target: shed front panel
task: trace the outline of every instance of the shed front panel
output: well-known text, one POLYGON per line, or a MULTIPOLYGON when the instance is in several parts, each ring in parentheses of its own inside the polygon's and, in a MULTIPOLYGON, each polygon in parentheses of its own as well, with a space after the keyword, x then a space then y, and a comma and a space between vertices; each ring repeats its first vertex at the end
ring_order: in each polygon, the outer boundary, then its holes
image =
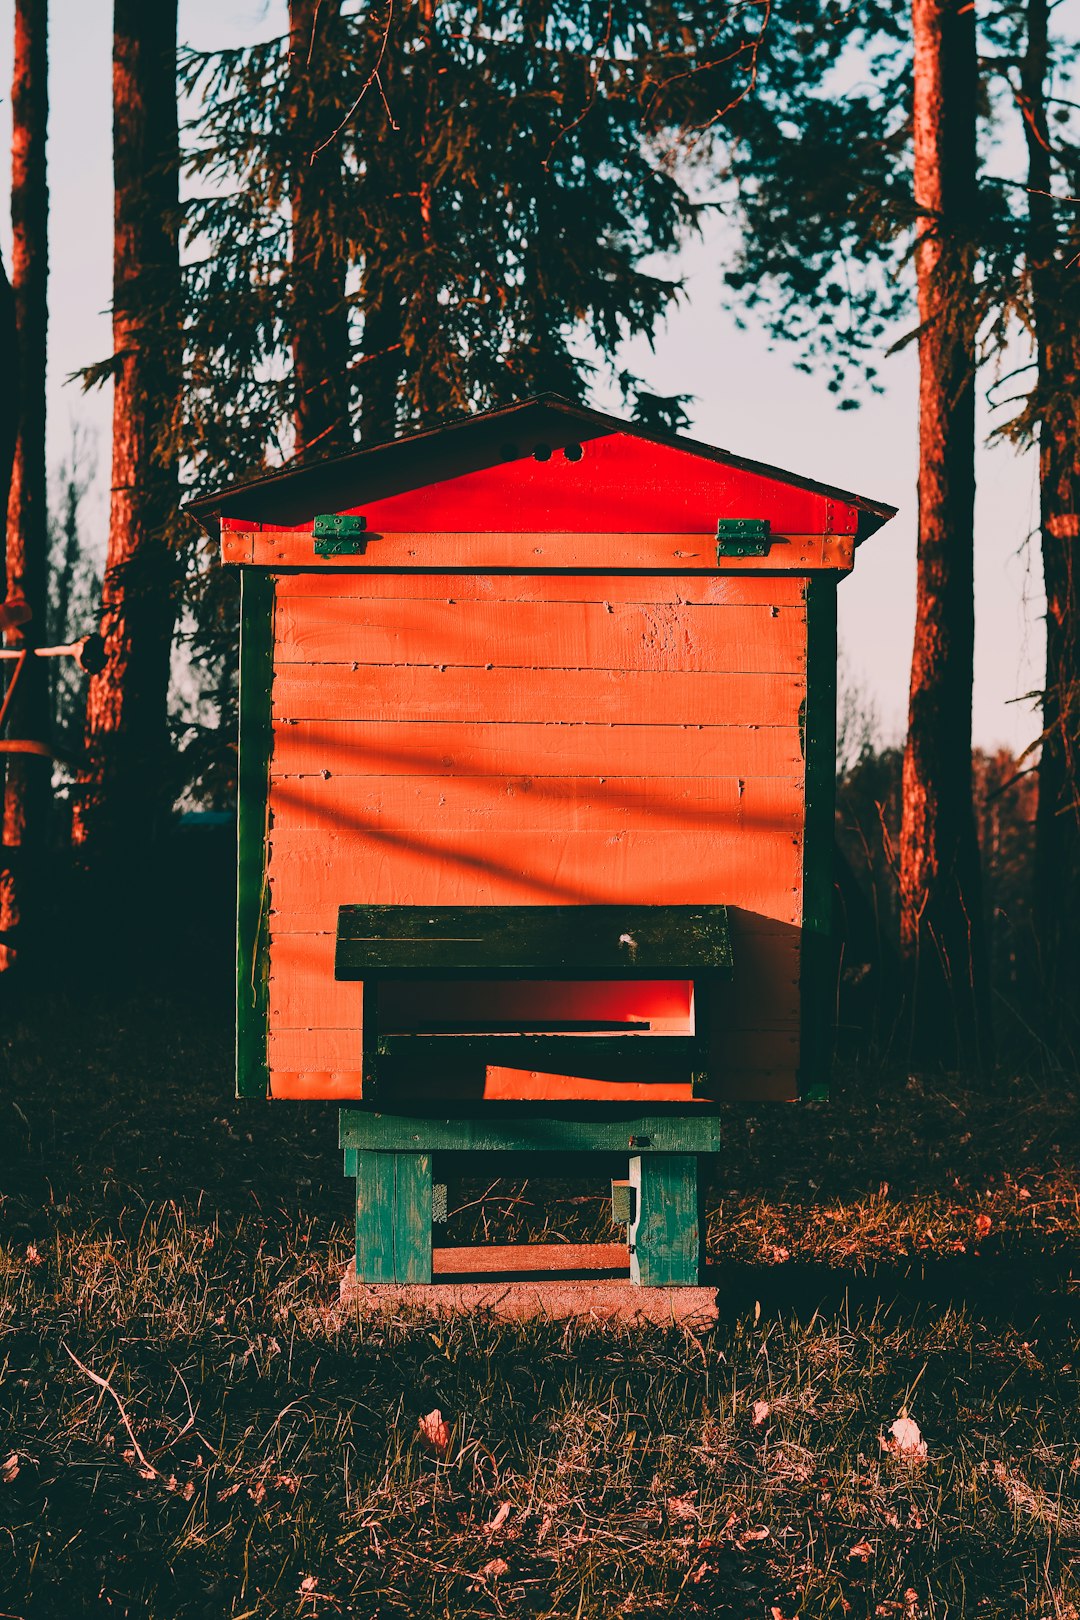
MULTIPOLYGON (((360 1095, 360 991, 332 976, 337 907, 354 904, 727 904, 733 908, 735 980, 716 993, 714 1070, 720 1096, 793 1096, 797 1085, 804 771, 799 723, 806 690, 806 580, 795 575, 391 574, 323 571, 278 576, 275 625, 268 882, 270 894, 269 1060, 273 1095, 350 1097, 360 1095)), ((489 1068, 485 1095, 674 1099, 689 1093, 659 1065, 653 1084, 489 1068)), ((688 1014, 688 987, 637 985, 632 993, 659 1026, 688 1014)), ((593 989, 593 1012, 628 1007, 625 985, 593 989)), ((567 990, 538 988, 522 1004, 541 1017, 567 990)), ((460 1005, 480 1013, 475 987, 460 1005)), ((431 990, 427 1010, 438 1014, 439 991, 431 990)))

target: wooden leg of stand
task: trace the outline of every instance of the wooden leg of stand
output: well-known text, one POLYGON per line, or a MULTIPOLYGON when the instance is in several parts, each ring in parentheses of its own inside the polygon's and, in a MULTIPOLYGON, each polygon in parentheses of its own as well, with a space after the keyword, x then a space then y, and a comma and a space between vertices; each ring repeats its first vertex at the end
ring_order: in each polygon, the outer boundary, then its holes
POLYGON ((361 1282, 430 1283, 432 1276, 432 1156, 428 1153, 411 1154, 356 1151, 356 1278, 361 1282))
POLYGON ((649 1153, 630 1158, 630 1179, 635 1195, 635 1218, 629 1229, 631 1281, 644 1286, 697 1286, 699 1282, 703 1234, 699 1192, 698 1155, 687 1154, 649 1153))

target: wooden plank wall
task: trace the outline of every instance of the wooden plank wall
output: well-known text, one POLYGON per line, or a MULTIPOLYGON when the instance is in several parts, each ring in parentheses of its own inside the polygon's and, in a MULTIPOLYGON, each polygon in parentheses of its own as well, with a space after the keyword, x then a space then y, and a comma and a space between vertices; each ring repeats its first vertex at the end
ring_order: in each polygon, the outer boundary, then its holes
MULTIPOLYGON (((718 996, 716 1065, 729 1096, 794 1096, 798 1057, 798 939, 802 877, 803 767, 799 725, 806 666, 805 579, 796 576, 524 575, 363 574, 323 571, 278 577, 269 879, 271 900, 270 1064, 273 1095, 348 1097, 360 1092, 360 988, 332 978, 338 904, 725 903, 733 907, 736 980, 718 996)), ((487 1094, 521 1094, 521 1074, 491 1069, 487 1094)), ((567 1094, 562 1079, 538 1076, 528 1082, 529 1095, 567 1094)), ((664 1100, 664 1087, 620 1087, 618 1093, 664 1100)), ((572 1094, 613 1096, 611 1084, 582 1084, 572 1094)))

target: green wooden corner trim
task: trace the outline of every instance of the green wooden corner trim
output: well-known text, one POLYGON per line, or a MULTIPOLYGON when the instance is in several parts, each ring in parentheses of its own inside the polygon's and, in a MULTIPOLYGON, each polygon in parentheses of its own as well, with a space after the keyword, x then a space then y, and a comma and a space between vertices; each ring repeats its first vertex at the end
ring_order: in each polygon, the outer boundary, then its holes
POLYGON ((642 1286, 697 1286, 700 1280, 703 1228, 697 1158, 694 1154, 662 1153, 631 1157, 629 1181, 635 1196, 634 1217, 629 1227, 631 1282, 642 1286))
POLYGON ((835 801, 837 638, 836 576, 822 574, 806 581, 807 653, 807 692, 802 726, 805 769, 805 811, 800 986, 801 1015, 799 1093, 804 1099, 828 1097, 835 991, 833 971, 833 865, 835 801))
POLYGON ((268 1043, 269 897, 267 878, 267 849, 270 763, 273 741, 271 698, 274 635, 275 577, 268 572, 243 569, 241 576, 239 681, 236 1092, 239 1097, 266 1097, 269 1092, 268 1043))
POLYGON ((354 1157, 356 1180, 356 1281, 371 1283, 431 1283, 432 1277, 432 1161, 430 1153, 397 1153, 357 1152, 354 1157))
POLYGON ((558 1114, 538 1114, 534 1105, 517 1106, 488 1103, 472 1113, 435 1116, 382 1113, 351 1108, 340 1111, 339 1145, 365 1152, 515 1152, 710 1153, 722 1150, 721 1119, 702 1110, 692 1114, 619 1116, 610 1104, 587 1112, 561 1109, 558 1114))

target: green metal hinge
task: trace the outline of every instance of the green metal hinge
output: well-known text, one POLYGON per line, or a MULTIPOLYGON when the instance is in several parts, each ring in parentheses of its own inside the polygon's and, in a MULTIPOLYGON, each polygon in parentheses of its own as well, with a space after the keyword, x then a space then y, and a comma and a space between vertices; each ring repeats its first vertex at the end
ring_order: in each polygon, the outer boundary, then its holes
POLYGON ((325 514, 314 517, 313 528, 316 555, 322 557, 363 554, 367 543, 365 516, 351 514, 325 514))
POLYGON ((768 554, 772 541, 769 535, 769 520, 749 519, 720 519, 717 525, 717 561, 727 558, 764 556, 768 554))

